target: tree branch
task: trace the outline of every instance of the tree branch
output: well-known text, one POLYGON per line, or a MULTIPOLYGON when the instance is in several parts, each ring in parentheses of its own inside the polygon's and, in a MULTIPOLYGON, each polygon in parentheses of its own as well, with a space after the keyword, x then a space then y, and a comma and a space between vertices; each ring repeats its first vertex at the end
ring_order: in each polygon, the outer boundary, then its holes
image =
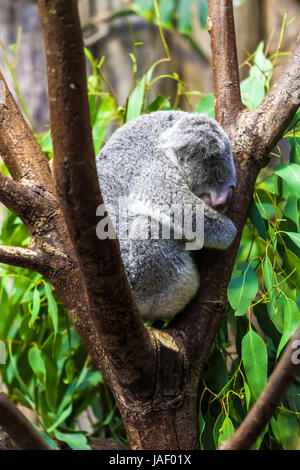
POLYGON ((214 78, 215 106, 216 118, 225 130, 229 131, 231 127, 236 124, 236 120, 239 113, 243 108, 241 100, 238 62, 235 33, 233 9, 232 0, 209 0, 208 3, 209 10, 208 27, 211 37, 211 43, 213 70, 214 78))
POLYGON ((0 102, 0 153, 10 173, 15 180, 20 181, 25 181, 33 184, 36 186, 46 187, 49 192, 54 191, 54 182, 51 173, 49 169, 48 162, 29 127, 17 106, 8 88, 1 72, 0 73, 0 84, 4 87, 5 93, 5 99, 0 102))
POLYGON ((37 249, 18 247, 12 246, 0 245, 0 263, 2 263, 25 268, 44 273, 45 271, 45 266, 47 262, 42 251, 37 249))
POLYGON ((23 220, 27 227, 30 228, 41 214, 45 214, 45 209, 49 208, 49 201, 45 199, 43 192, 41 189, 18 182, 0 173, 0 200, 6 207, 23 220))
POLYGON ((300 369, 300 363, 299 358, 292 358, 297 347, 299 351, 300 341, 300 327, 295 333, 294 333, 284 351, 282 356, 270 377, 267 384, 256 402, 240 426, 235 432, 231 438, 221 444, 221 450, 243 450, 250 449, 257 439, 273 415, 278 404, 300 369))
MULTIPOLYGON (((118 370, 120 383, 124 380, 131 382, 140 382, 142 388, 147 388, 147 374, 153 351, 149 335, 138 312, 129 287, 121 257, 117 240, 98 240, 96 233, 96 227, 99 220, 96 216, 96 208, 103 203, 98 182, 90 124, 84 54, 80 24, 76 0, 65 2, 58 0, 39 0, 39 5, 46 47, 48 83, 50 102, 50 117, 54 151, 54 176, 65 219, 83 276, 90 310, 96 328, 101 338, 101 345, 105 355, 118 370)), ((111 375, 113 367, 105 367, 106 361, 102 361, 107 373, 111 375)))
POLYGON ((7 396, 0 392, 0 425, 13 440, 21 450, 51 450, 51 449, 17 407, 11 402, 7 396))

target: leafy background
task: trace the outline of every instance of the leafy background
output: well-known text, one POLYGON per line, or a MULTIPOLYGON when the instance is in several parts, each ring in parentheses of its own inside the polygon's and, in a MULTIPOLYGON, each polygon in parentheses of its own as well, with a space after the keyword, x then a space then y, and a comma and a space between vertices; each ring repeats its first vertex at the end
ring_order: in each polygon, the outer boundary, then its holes
MULTIPOLYGON (((290 336, 300 323, 300 260, 299 209, 300 187, 300 112, 298 111, 279 145, 272 152, 257 180, 228 291, 228 305, 199 386, 199 436, 201 449, 215 449, 234 432, 258 397, 290 336)), ((53 448, 57 448, 56 439, 66 443, 71 449, 89 449, 87 434, 78 419, 84 411, 89 421, 90 435, 105 436, 121 443, 126 443, 124 427, 114 400, 100 373, 96 370, 64 308, 51 285, 38 274, 24 269, 2 265, 0 276, 1 317, 0 326, 0 340, 5 344, 6 364, 0 364, 0 371, 3 389, 15 403, 23 405, 34 412, 34 425, 53 448)), ((85 53, 93 71, 88 78, 89 103, 95 150, 97 154, 113 129, 142 114, 158 110, 177 109, 181 98, 193 93, 200 96, 194 111, 214 117, 214 96, 188 90, 175 71, 167 76, 158 75, 157 68, 162 61, 172 61, 164 34, 164 29, 177 28, 180 33, 188 35, 192 29, 190 10, 185 7, 187 1, 161 0, 160 4, 151 0, 134 0, 132 9, 159 26, 166 57, 153 64, 143 77, 137 77, 137 50, 143 48, 142 44, 133 44, 132 61, 132 91, 124 107, 118 104, 105 79, 103 59, 95 61, 87 48, 85 53), (178 93, 171 103, 168 97, 158 95, 151 101, 148 94, 155 83, 166 78, 176 80, 178 93)), ((271 421, 255 444, 254 449, 299 449, 300 381, 299 375, 284 397, 271 421)), ((265 57, 264 44, 260 43, 254 53, 248 57, 249 76, 241 82, 242 101, 250 111, 260 104, 269 88, 272 75, 280 50, 280 43, 276 55, 265 57)), ((29 234, 19 218, 5 210, 0 240, 2 244, 24 246, 29 245, 29 234)), ((48 159, 52 159, 52 145, 50 131, 36 136, 48 159)), ((206 0, 188 2, 197 4, 200 24, 205 28, 207 12, 206 0)), ((16 87, 24 113, 29 114, 16 81, 16 87)), ((17 56, 18 48, 13 44, 10 51, 17 56)), ((6 56, 14 78, 14 67, 6 56)), ((8 173, 3 165, 2 172, 8 173)))

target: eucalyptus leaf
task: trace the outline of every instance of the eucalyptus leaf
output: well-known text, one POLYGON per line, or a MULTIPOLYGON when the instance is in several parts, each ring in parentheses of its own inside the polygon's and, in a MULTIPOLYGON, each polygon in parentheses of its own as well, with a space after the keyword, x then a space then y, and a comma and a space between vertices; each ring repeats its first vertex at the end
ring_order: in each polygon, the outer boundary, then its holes
POLYGON ((276 175, 277 175, 284 180, 287 184, 289 188, 296 197, 300 198, 300 165, 299 165, 295 163, 289 163, 291 164, 286 164, 278 167, 274 170, 276 175))
POLYGON ((225 441, 230 438, 233 434, 235 429, 231 420, 228 416, 226 416, 222 425, 220 432, 218 443, 218 448, 219 448, 222 442, 225 441))
POLYGON ((195 110, 195 112, 206 114, 208 117, 215 118, 215 108, 214 95, 212 94, 208 94, 200 99, 196 105, 195 110))
POLYGON ((46 281, 45 284, 45 293, 48 303, 48 312, 50 317, 52 321, 55 336, 57 334, 58 322, 58 309, 57 304, 53 296, 52 291, 50 286, 46 281))
POLYGON ((267 382, 267 371, 268 357, 266 345, 262 339, 257 333, 250 329, 243 339, 242 344, 242 359, 249 386, 254 397, 256 400, 258 398, 263 388, 267 382))
POLYGON ((64 433, 57 430, 54 431, 55 436, 58 440, 66 443, 71 449, 76 450, 92 450, 90 446, 88 445, 86 436, 84 434, 80 433, 64 433))
POLYGON ((229 303, 235 311, 235 315, 239 316, 244 315, 247 311, 252 302, 255 297, 258 290, 258 283, 256 275, 250 263, 246 268, 237 268, 242 270, 242 275, 238 274, 238 270, 234 273, 228 286, 228 291, 227 289, 229 303))
POLYGON ((28 360, 31 367, 34 373, 42 384, 44 384, 46 380, 46 368, 42 352, 41 351, 37 346, 34 346, 28 350, 28 360))

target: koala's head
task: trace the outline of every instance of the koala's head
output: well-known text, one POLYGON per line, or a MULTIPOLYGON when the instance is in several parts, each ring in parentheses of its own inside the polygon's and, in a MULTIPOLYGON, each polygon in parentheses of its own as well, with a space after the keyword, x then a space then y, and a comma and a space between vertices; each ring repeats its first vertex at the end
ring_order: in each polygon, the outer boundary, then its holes
POLYGON ((165 151, 167 155, 173 162, 177 161, 179 166, 188 185, 195 194, 202 199, 209 205, 219 210, 223 210, 227 205, 231 197, 232 189, 236 183, 236 176, 234 163, 229 140, 227 136, 219 124, 214 120, 202 114, 192 114, 186 113, 170 128, 162 134, 161 146, 165 151))

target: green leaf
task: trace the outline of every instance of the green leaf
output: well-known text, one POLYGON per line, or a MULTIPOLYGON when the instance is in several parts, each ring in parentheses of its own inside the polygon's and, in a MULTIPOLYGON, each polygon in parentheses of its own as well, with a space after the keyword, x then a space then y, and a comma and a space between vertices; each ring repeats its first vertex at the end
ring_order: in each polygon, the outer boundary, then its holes
POLYGON ((266 255, 265 261, 263 267, 263 274, 265 285, 267 290, 270 291, 270 295, 272 293, 273 283, 273 268, 270 260, 268 256, 266 255))
POLYGON ((92 130, 94 146, 95 150, 95 154, 98 154, 104 142, 105 135, 107 128, 109 122, 115 117, 116 113, 116 103, 113 97, 109 96, 102 99, 101 103, 98 110, 97 110, 93 124, 92 130))
POLYGON ((160 0, 160 6, 159 4, 160 10, 160 15, 162 26, 166 28, 171 28, 172 24, 172 18, 176 8, 176 1, 174 0, 160 0))
POLYGON ((267 311, 270 319, 278 330, 282 333, 283 329, 283 315, 281 309, 281 305, 282 299, 278 295, 276 291, 273 287, 277 282, 276 274, 273 270, 271 262, 267 255, 263 265, 263 277, 265 286, 269 296, 270 302, 266 306, 267 311))
POLYGON ((300 198, 300 165, 299 165, 295 163, 289 163, 291 164, 286 164, 282 166, 280 166, 274 170, 276 174, 286 182, 290 190, 296 197, 300 198))
POLYGON ((284 262, 283 266, 285 271, 290 277, 289 276, 290 281, 292 281, 295 286, 295 287, 299 289, 300 283, 300 261, 297 255, 289 250, 285 249, 280 253, 282 257, 284 262))
POLYGON ((296 244, 299 249, 300 247, 300 235, 299 233, 287 232, 286 231, 286 235, 288 235, 291 240, 296 244))
POLYGON ((37 140, 40 145, 43 152, 46 153, 50 154, 52 157, 53 151, 53 146, 52 139, 50 131, 47 131, 47 132, 36 135, 37 140))
POLYGON ((33 300, 31 316, 31 324, 33 325, 36 319, 40 309, 40 295, 37 287, 35 287, 33 295, 33 300))
POLYGON ((195 112, 199 113, 203 113, 207 115, 208 117, 215 118, 215 108, 214 95, 212 94, 208 94, 200 99, 196 105, 195 110, 195 112))
POLYGON ((300 165, 300 137, 293 137, 288 139, 291 146, 290 161, 290 163, 294 163, 300 165))
POLYGON ((58 320, 58 309, 57 304, 54 297, 53 296, 50 285, 46 282, 45 283, 45 293, 48 303, 48 312, 51 318, 55 335, 57 334, 58 320))
POLYGON ((72 382, 74 378, 75 368, 75 364, 73 359, 71 358, 66 362, 65 367, 65 372, 66 376, 64 380, 64 382, 68 384, 72 382))
POLYGON ((280 441, 282 445, 285 450, 295 450, 297 447, 297 442, 299 438, 299 423, 296 416, 294 414, 290 413, 280 410, 276 421, 277 425, 277 430, 280 437, 280 441))
POLYGON ((149 112, 152 112, 160 110, 169 110, 171 109, 171 105, 168 99, 168 98, 165 97, 161 95, 159 95, 149 104, 148 109, 149 112))
POLYGON ((271 61, 265 57, 264 50, 264 42, 260 42, 256 50, 253 61, 254 65, 250 70, 250 76, 255 77, 259 80, 266 85, 268 85, 272 74, 272 70, 273 66, 271 61))
POLYGON ((195 0, 179 0, 178 9, 178 18, 177 27, 179 32, 184 34, 188 34, 192 32, 192 25, 191 18, 192 12, 191 7, 194 2, 195 4, 195 0))
POLYGON ((289 298, 286 298, 286 303, 284 313, 284 327, 282 337, 278 347, 277 353, 277 357, 278 357, 283 348, 286 344, 292 335, 296 330, 300 324, 300 312, 296 303, 296 302, 289 298))
POLYGON ((249 387, 245 380, 243 382, 244 386, 245 394, 246 403, 247 411, 249 411, 251 399, 251 392, 249 387))
POLYGON ((267 239, 267 235, 265 222, 256 203, 252 201, 249 211, 249 216, 253 224, 257 230, 260 236, 265 240, 267 239))
POLYGON ((201 27, 202 28, 204 29, 205 28, 207 24, 208 10, 208 5, 207 0, 199 0, 197 1, 198 5, 198 15, 201 27))
POLYGON ((59 377, 58 376, 59 372, 56 364, 53 360, 49 358, 44 356, 44 358, 46 369, 46 386, 45 384, 46 392, 46 399, 49 406, 53 411, 56 410, 57 397, 58 393, 58 381, 59 377))
POLYGON ((237 275, 237 272, 234 273, 232 278, 228 286, 228 291, 227 289, 229 303, 235 311, 235 315, 238 316, 244 315, 247 311, 252 302, 255 297, 258 290, 258 283, 256 275, 250 262, 247 267, 241 266, 237 268, 242 271, 242 275, 237 275))
POLYGON ((235 429, 231 420, 228 416, 226 416, 222 425, 220 432, 218 443, 218 448, 219 448, 222 442, 230 438, 233 434, 235 429))
POLYGON ((86 436, 84 434, 80 433, 64 433, 60 432, 57 430, 55 430, 54 433, 56 437, 59 441, 65 442, 71 449, 76 450, 92 450, 90 446, 88 445, 86 436))
POLYGON ((290 194, 287 200, 284 210, 284 216, 291 220, 295 224, 296 228, 297 232, 299 228, 299 218, 298 201, 296 197, 292 194, 290 194))
POLYGON ((71 403, 65 410, 59 414, 58 419, 47 429, 48 433, 50 433, 52 432, 69 417, 71 413, 73 408, 71 403))
POLYGON ((256 400, 258 398, 267 381, 267 369, 268 357, 266 345, 262 339, 257 333, 250 329, 243 339, 242 342, 242 357, 243 363, 249 386, 254 397, 256 400))
POLYGON ((243 104, 251 111, 256 109, 260 105, 263 100, 265 96, 265 85, 261 80, 254 76, 250 76, 245 79, 241 82, 241 96, 243 104))
POLYGON ((59 449, 56 443, 46 434, 40 430, 36 424, 31 421, 30 421, 32 426, 34 427, 37 432, 51 449, 55 450, 59 450, 59 449))
POLYGON ((46 368, 42 353, 40 349, 36 346, 34 346, 28 350, 28 360, 31 367, 34 373, 38 378, 42 384, 45 384, 46 378, 46 368))
POLYGON ((15 43, 13 44, 11 44, 8 46, 11 51, 15 53, 17 52, 17 44, 15 43))
POLYGON ((217 450, 219 441, 221 428, 225 418, 225 414, 223 410, 222 410, 215 422, 213 429, 213 437, 216 450, 217 450))

